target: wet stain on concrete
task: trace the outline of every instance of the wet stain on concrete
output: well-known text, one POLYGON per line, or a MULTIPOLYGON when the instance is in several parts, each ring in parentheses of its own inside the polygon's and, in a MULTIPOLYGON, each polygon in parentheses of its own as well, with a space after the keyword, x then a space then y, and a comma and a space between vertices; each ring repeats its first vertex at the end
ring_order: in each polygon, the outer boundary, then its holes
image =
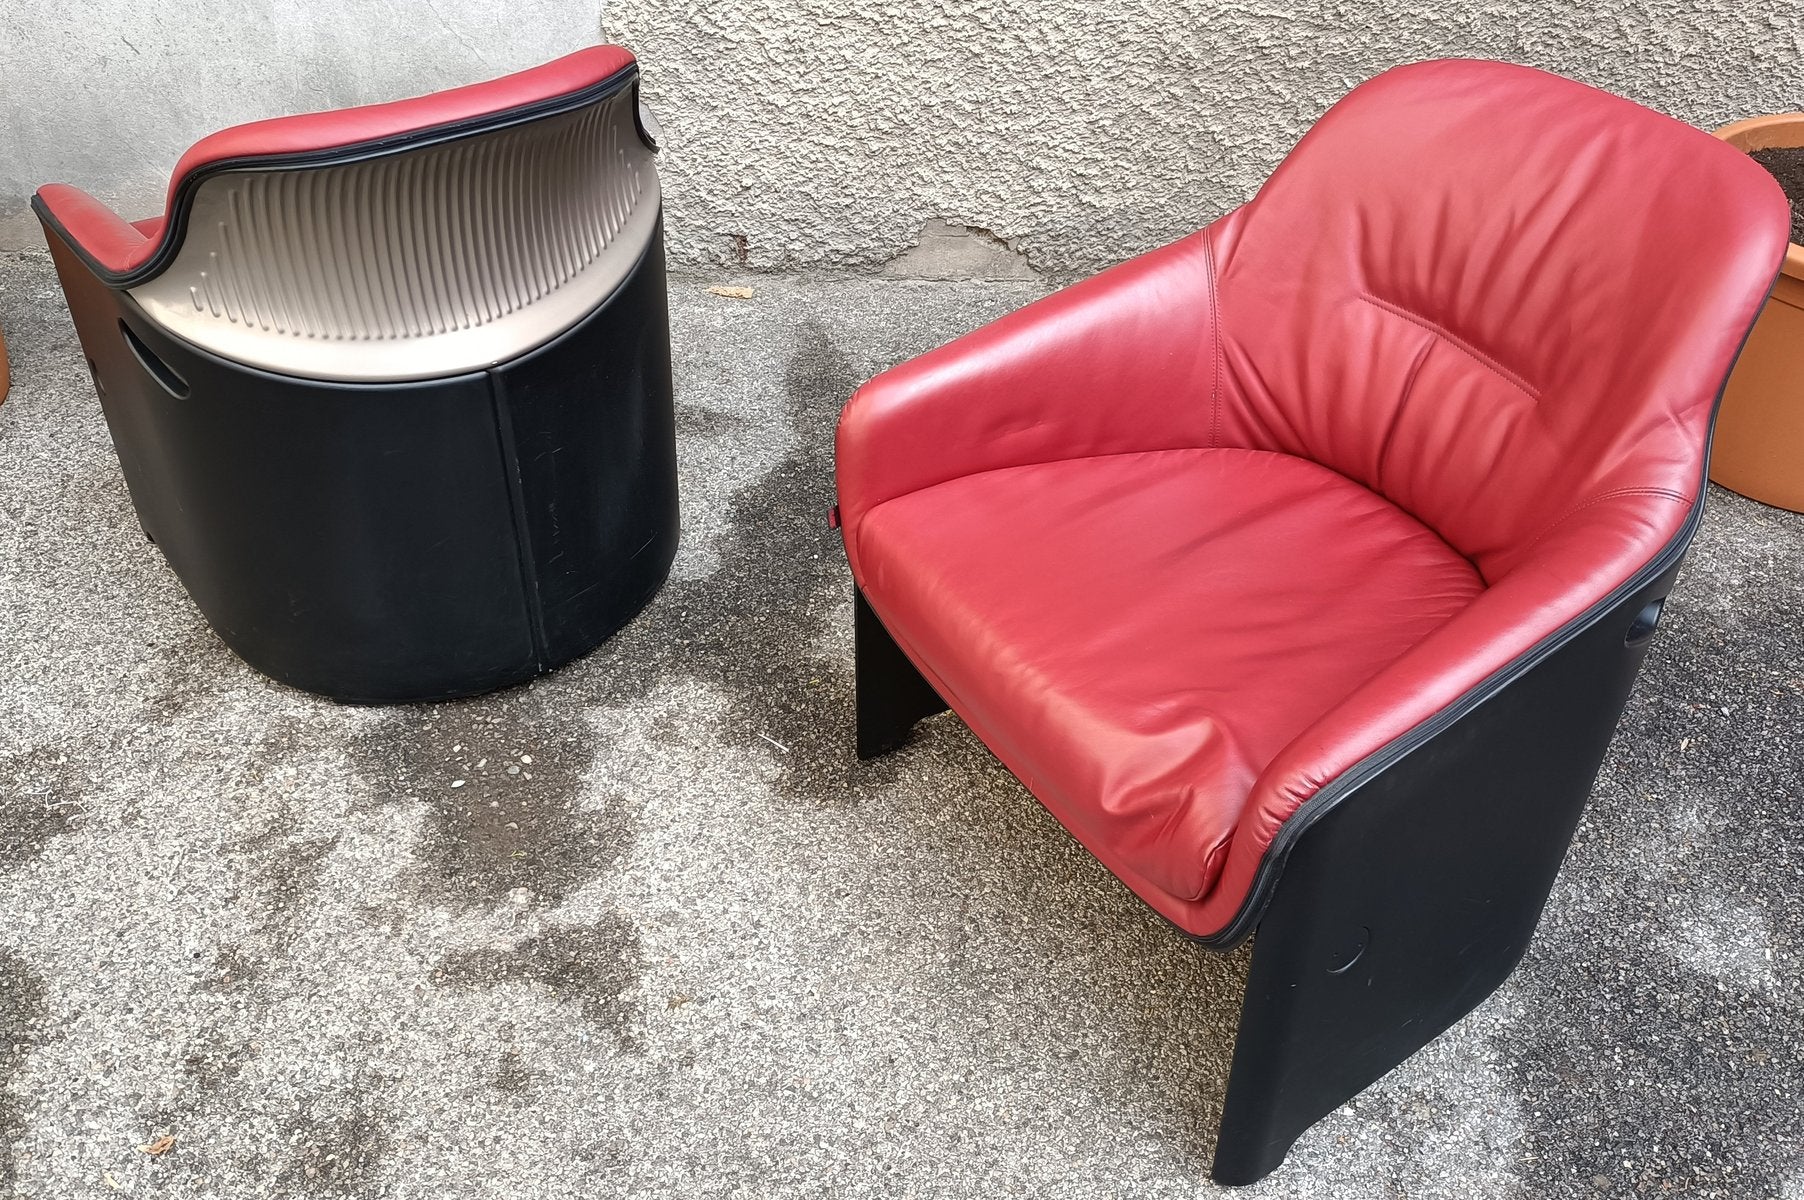
POLYGON ((850 764, 849 692, 844 664, 821 655, 813 645, 820 621, 807 619, 847 590, 846 571, 837 536, 827 525, 833 501, 833 437, 837 413, 861 381, 849 360, 820 324, 809 320, 801 329, 784 377, 796 446, 769 476, 736 497, 732 507, 734 536, 722 562, 735 583, 731 600, 736 618, 727 627, 737 634, 729 651, 716 657, 719 680, 747 718, 738 732, 747 744, 760 743, 759 730, 774 730, 803 771, 830 763, 850 764))
MULTIPOLYGON (((730 506, 728 533, 719 547, 720 570, 707 578, 671 582, 644 617, 603 647, 614 686, 644 694, 664 672, 713 684, 728 697, 732 711, 718 735, 732 745, 770 756, 774 772, 764 780, 782 794, 832 797, 831 803, 853 802, 852 681, 848 663, 821 651, 819 637, 828 614, 850 595, 843 552, 827 517, 834 501, 833 444, 837 414, 861 380, 847 356, 817 320, 803 321, 784 377, 793 446, 769 474, 737 493, 730 506)), ((860 768, 883 773, 884 765, 860 768)))
POLYGON ((365 1200, 389 1194, 390 1159, 395 1147, 392 1116, 379 1102, 376 1082, 362 1075, 341 1093, 317 1099, 283 1123, 284 1149, 272 1183, 272 1194, 285 1200, 365 1200))
POLYGON ((491 1083, 492 1089, 511 1097, 521 1097, 532 1091, 541 1074, 526 1065, 517 1047, 506 1044, 499 1054, 491 1083))
POLYGON ((378 795, 389 801, 418 801, 429 810, 420 846, 422 892, 436 899, 497 903, 519 888, 529 889, 542 903, 553 904, 609 867, 630 845, 633 827, 623 798, 583 799, 582 785, 596 751, 594 732, 578 720, 550 713, 536 697, 525 691, 427 708, 402 710, 359 738, 352 750, 363 772, 377 781, 378 795))
POLYGON ((676 410, 676 428, 680 437, 716 437, 729 435, 747 426, 750 422, 749 418, 731 411, 689 404, 679 404, 676 410))
POLYGON ((156 652, 160 663, 159 690, 145 697, 144 704, 150 719, 166 724, 203 714, 231 678, 248 668, 233 656, 197 612, 192 612, 192 620, 175 629, 162 630, 150 637, 146 646, 156 652))
POLYGON ((521 1053, 518 1044, 518 1028, 513 1022, 501 1024, 496 1034, 496 1042, 500 1048, 487 1084, 491 1089, 507 1098, 517 1100, 528 1097, 535 1092, 543 1073, 530 1067, 521 1053))
POLYGON ((644 970, 643 952, 637 930, 624 917, 614 916, 591 925, 549 927, 510 946, 462 950, 448 955, 433 969, 432 982, 451 989, 492 988, 509 983, 529 983, 560 1000, 577 1003, 583 1020, 612 1036, 618 1049, 636 1053, 643 1049, 634 1028, 634 1007, 625 994, 640 983, 644 970))
POLYGON ((258 958, 285 957, 306 930, 315 897, 325 877, 330 856, 342 840, 342 833, 302 835, 303 815, 281 789, 293 771, 272 771, 267 763, 293 760, 285 746, 296 731, 285 727, 259 742, 261 770, 253 769, 244 786, 266 790, 272 797, 274 813, 257 831, 224 843, 221 848, 227 855, 245 860, 243 891, 233 891, 224 898, 260 936, 221 949, 213 965, 214 969, 201 983, 207 990, 223 990, 256 976, 258 958), (269 747, 272 737, 279 748, 269 749, 270 759, 262 760, 263 747, 269 747))
POLYGON ((1535 955, 1573 954, 1558 972, 1543 966, 1524 982, 1526 1020, 1514 1024, 1525 1041, 1506 1047, 1526 1110, 1534 1115, 1521 1142, 1523 1178, 1595 1179, 1603 1195, 1667 1194, 1682 1179, 1687 1194, 1779 1196, 1804 1162, 1804 1134, 1798 1115, 1804 1102, 1804 1017, 1794 1002, 1758 991, 1729 988, 1626 938, 1586 949, 1563 937, 1536 948, 1535 955))
POLYGON ((266 872, 263 891, 267 930, 272 951, 283 955, 291 948, 299 934, 310 899, 319 886, 325 869, 325 860, 340 841, 340 835, 334 834, 287 841, 275 848, 266 872))
POLYGON ((219 1031, 210 1030, 190 1042, 183 1057, 181 1067, 183 1076, 202 1094, 215 1092, 233 1083, 259 1052, 260 1046, 252 1041, 229 1038, 219 1031))
POLYGON ((1796 731, 1804 726, 1804 688, 1791 665, 1804 660, 1804 626, 1751 630, 1730 611, 1691 601, 1682 585, 1624 718, 1565 871, 1583 882, 1581 909, 1545 923, 1516 982, 1528 1018, 1513 1024, 1522 1041, 1501 1047, 1532 1114, 1522 1145, 1524 1178, 1590 1179, 1598 1195, 1669 1194, 1780 1196, 1804 1173, 1804 929, 1779 918, 1774 896, 1795 895, 1804 865, 1804 762, 1796 752, 1796 731), (1732 781, 1720 772, 1723 761, 1740 764, 1732 781))
POLYGON ((25 1128, 25 1112, 16 1086, 28 1055, 44 1039, 43 1028, 47 1016, 43 984, 18 956, 0 947, 0 1194, 11 1195, 17 1182, 17 1148, 25 1128))
POLYGON ((201 976, 198 986, 204 991, 216 994, 227 994, 243 989, 256 980, 260 973, 260 965, 250 953, 241 946, 235 944, 225 946, 216 952, 206 972, 201 976))
POLYGON ((74 829, 81 815, 82 776, 66 755, 48 747, 0 756, 0 813, 0 873, 23 865, 39 854, 49 841, 74 829))

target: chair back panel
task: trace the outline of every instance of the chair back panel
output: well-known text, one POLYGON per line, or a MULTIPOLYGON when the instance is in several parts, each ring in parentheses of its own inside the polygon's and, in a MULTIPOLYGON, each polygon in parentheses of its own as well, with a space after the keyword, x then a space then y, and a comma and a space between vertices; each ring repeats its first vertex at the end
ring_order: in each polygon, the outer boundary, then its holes
POLYGON ((620 286, 651 242, 661 206, 653 152, 639 136, 633 88, 625 87, 580 109, 432 144, 322 166, 233 169, 216 173, 196 187, 181 248, 170 267, 130 292, 149 316, 174 334, 236 361, 282 373, 338 380, 396 380, 445 376, 513 358, 576 324, 620 286))

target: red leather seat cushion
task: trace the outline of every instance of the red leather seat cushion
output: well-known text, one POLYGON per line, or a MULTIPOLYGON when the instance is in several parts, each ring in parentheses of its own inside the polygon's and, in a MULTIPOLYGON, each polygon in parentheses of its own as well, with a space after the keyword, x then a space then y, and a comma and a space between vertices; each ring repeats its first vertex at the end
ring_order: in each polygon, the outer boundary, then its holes
POLYGON ((1179 899, 1200 898, 1212 885, 1253 783, 1286 744, 1361 683, 1465 607, 1485 587, 1474 567, 1419 521, 1355 482, 1299 457, 1246 449, 1182 449, 1075 459, 978 473, 888 500, 869 512, 857 533, 866 589, 890 631, 918 662, 932 665, 942 694, 1029 788, 1113 871, 1179 899))

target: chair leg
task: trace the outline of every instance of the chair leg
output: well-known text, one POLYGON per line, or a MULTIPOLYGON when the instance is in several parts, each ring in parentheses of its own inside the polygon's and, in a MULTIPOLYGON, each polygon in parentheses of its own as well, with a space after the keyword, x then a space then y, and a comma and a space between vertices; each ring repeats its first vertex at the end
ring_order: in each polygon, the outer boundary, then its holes
MULTIPOLYGON (((1288 904, 1278 900, 1256 935, 1212 1172, 1218 1184, 1250 1185, 1279 1167, 1297 1137, 1448 1029, 1506 980, 1525 950, 1547 889, 1534 883, 1506 903, 1501 921, 1486 913, 1471 921, 1468 899, 1451 890, 1438 896, 1419 894, 1420 911, 1408 915, 1370 904, 1371 896, 1332 895, 1303 883, 1310 895, 1288 904)), ((1287 871, 1281 892, 1300 882, 1287 871)))
MULTIPOLYGON (((1528 945, 1572 830, 1571 819, 1556 819, 1519 858, 1503 845, 1488 867, 1469 861, 1446 842, 1448 865, 1439 867, 1412 852, 1387 852, 1381 830, 1366 822, 1336 825, 1333 812, 1299 842, 1257 931, 1212 1172, 1215 1181, 1232 1187, 1253 1183, 1280 1166, 1291 1145, 1307 1129, 1393 1069, 1465 1015, 1507 979, 1528 945)), ((1355 795, 1342 808, 1377 797, 1355 795)))
POLYGON ((1250 1184, 1277 1168, 1297 1136, 1444 1032, 1506 980, 1529 946, 1643 654, 1676 565, 1447 729, 1348 793, 1296 837, 1258 926, 1213 1169, 1214 1179, 1228 1185, 1250 1184))
POLYGON ((915 722, 942 711, 948 707, 886 631, 860 589, 855 589, 856 753, 861 760, 876 757, 903 744, 915 722))

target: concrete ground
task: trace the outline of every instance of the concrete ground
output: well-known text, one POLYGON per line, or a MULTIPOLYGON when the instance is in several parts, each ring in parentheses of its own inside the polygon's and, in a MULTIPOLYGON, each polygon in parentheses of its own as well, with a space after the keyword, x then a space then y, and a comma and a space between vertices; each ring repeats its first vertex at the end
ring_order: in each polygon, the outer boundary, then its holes
MULTIPOLYGON (((642 617, 596 653, 527 688, 433 708, 345 708, 266 682, 222 648, 137 525, 47 260, 0 258, 0 321, 14 352, 15 386, 0 419, 0 1197, 69 1197, 1188 1196, 1212 1191, 1206 1176, 1246 956, 1202 953, 1161 923, 1068 838, 953 718, 935 718, 900 753, 864 766, 850 754, 850 610, 844 562, 827 524, 833 416, 860 379, 1028 301, 1039 284, 749 280, 751 300, 707 295, 703 279, 673 281, 686 531, 674 578, 642 617)), ((1311 1132, 1252 1197, 1545 1197, 1660 1194, 1804 1199, 1804 519, 1718 492, 1535 944, 1512 982, 1444 1038, 1311 1132)))

